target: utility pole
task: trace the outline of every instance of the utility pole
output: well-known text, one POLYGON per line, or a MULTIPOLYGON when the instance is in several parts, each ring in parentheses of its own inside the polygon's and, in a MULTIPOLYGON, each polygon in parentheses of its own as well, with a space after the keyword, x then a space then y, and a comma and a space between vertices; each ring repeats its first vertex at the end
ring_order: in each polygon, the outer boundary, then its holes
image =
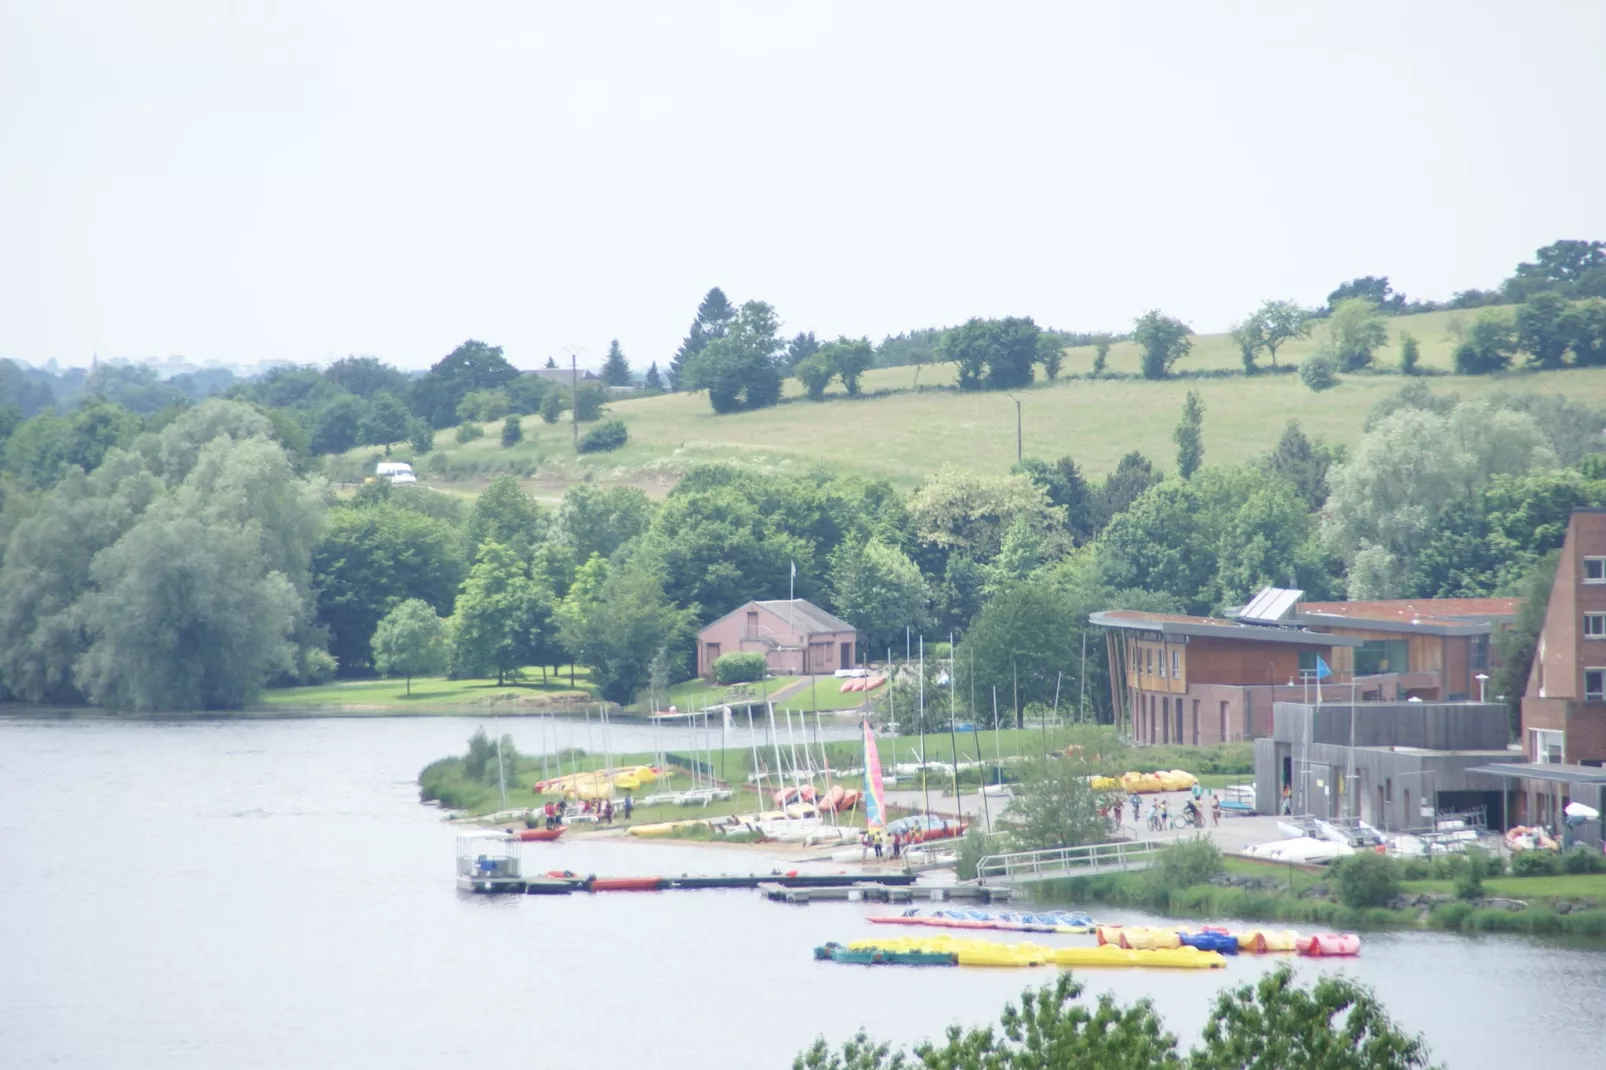
POLYGON ((572 442, 574 449, 578 451, 578 388, 577 355, 571 351, 571 424, 572 442))

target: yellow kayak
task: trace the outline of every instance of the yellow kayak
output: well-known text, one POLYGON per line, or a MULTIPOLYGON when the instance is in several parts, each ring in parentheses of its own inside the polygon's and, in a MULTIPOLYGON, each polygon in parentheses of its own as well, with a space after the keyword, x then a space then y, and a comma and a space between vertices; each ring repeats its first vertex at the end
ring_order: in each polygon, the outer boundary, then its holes
POLYGON ((1052 949, 1049 961, 1054 965, 1071 967, 1128 966, 1174 968, 1224 968, 1226 959, 1220 953, 1187 947, 1153 950, 1131 950, 1108 944, 1092 947, 1069 947, 1052 949))
POLYGON ((1097 935, 1100 943, 1130 950, 1146 950, 1173 949, 1183 946, 1178 931, 1145 927, 1130 927, 1115 925, 1098 926, 1097 935))

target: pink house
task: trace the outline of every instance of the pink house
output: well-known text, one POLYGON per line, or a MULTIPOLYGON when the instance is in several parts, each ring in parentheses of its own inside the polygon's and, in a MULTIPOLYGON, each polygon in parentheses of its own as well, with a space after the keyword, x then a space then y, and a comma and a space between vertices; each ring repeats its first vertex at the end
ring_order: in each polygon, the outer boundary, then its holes
POLYGON ((764 653, 770 672, 777 675, 825 674, 856 666, 856 631, 851 625, 807 601, 806 599, 750 601, 704 627, 697 635, 697 673, 708 680, 714 677, 714 663, 721 655, 736 652, 764 653))

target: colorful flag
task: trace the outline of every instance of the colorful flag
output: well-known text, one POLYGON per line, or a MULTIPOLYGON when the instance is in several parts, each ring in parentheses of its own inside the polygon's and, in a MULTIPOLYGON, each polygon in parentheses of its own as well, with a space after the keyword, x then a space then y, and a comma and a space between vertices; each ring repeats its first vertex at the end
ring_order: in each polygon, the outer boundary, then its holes
POLYGON ((865 720, 863 724, 864 738, 864 802, 868 829, 873 831, 885 828, 884 786, 878 752, 869 723, 865 720))
POLYGON ((1332 674, 1329 666, 1319 654, 1316 658, 1316 679, 1319 681, 1329 678, 1332 674))

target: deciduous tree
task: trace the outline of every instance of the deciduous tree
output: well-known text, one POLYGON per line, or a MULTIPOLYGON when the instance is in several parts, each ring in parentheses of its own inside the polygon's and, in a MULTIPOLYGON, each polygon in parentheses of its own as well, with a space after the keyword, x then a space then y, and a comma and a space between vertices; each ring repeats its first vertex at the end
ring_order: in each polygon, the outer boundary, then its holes
POLYGON ((829 582, 835 612, 856 627, 865 649, 873 653, 882 650, 903 637, 906 626, 919 634, 932 624, 930 589, 916 564, 898 548, 873 537, 863 542, 844 542, 830 555, 829 582))
POLYGON ((403 675, 406 679, 405 690, 409 696, 411 675, 429 675, 444 672, 449 659, 445 621, 438 617, 430 604, 420 599, 409 599, 399 603, 379 622, 371 642, 375 669, 385 676, 403 675))
POLYGON ((1133 340, 1142 348, 1141 363, 1143 376, 1148 379, 1162 379, 1168 376, 1174 364, 1191 351, 1190 329, 1187 325, 1156 310, 1151 310, 1134 321, 1133 340))

